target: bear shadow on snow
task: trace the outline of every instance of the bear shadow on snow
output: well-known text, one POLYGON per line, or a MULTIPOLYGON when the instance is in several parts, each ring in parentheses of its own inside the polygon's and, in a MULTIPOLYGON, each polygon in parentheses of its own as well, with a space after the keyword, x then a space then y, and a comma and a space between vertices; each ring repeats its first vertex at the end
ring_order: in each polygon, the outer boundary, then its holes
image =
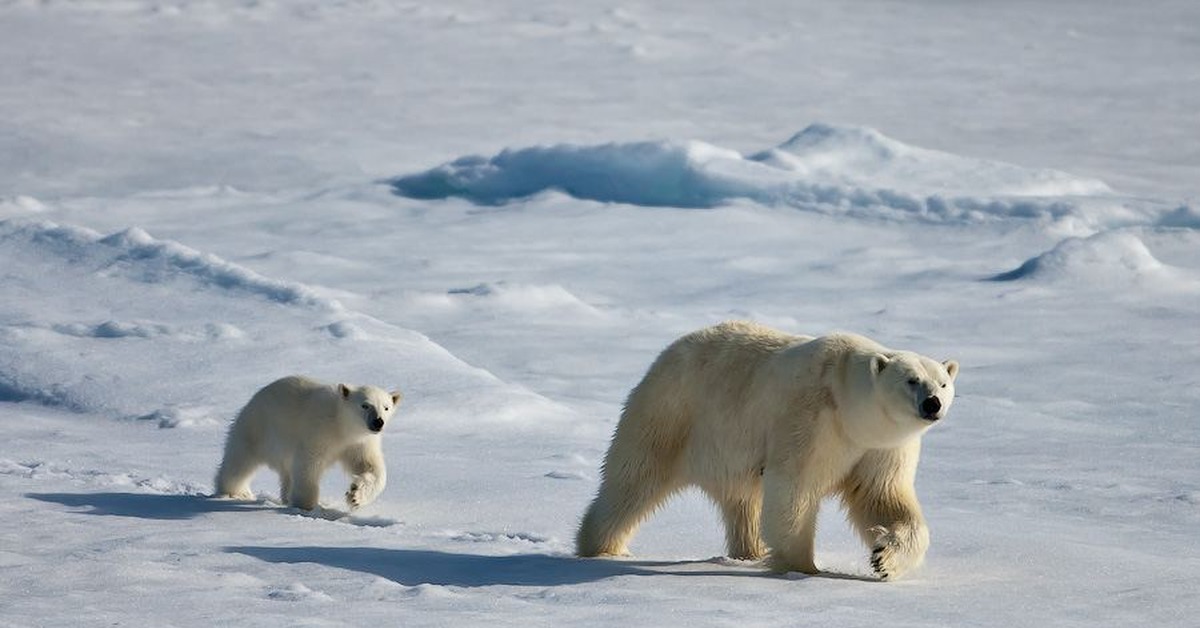
POLYGON ((430 550, 386 549, 367 547, 267 547, 243 546, 226 548, 227 552, 243 554, 271 563, 294 564, 312 563, 375 575, 405 586, 429 585, 466 587, 505 586, 563 586, 587 583, 623 576, 708 576, 803 579, 813 577, 876 582, 874 578, 851 574, 829 573, 782 576, 759 570, 745 571, 718 567, 695 570, 683 568, 689 565, 712 564, 708 561, 595 560, 544 554, 526 554, 499 556, 454 553, 430 550))
POLYGON ((394 520, 377 517, 360 517, 337 509, 320 506, 310 511, 284 506, 273 500, 239 501, 201 495, 100 492, 102 493, 28 493, 26 497, 46 502, 56 503, 73 508, 88 508, 81 514, 118 516, 158 520, 179 520, 192 519, 209 513, 267 511, 285 514, 293 514, 364 527, 386 527, 396 524, 394 520))
POLYGON ((591 561, 540 554, 497 556, 452 553, 428 550, 386 549, 370 547, 257 547, 227 547, 228 552, 243 554, 271 563, 310 563, 371 574, 407 586, 427 585, 470 587, 501 585, 526 586, 554 586, 584 583, 624 575, 648 575, 654 573, 634 566, 613 561, 591 561))
POLYGON ((89 508, 83 514, 118 516, 162 520, 179 520, 192 519, 208 513, 262 510, 271 507, 267 504, 217 500, 201 495, 124 493, 120 492, 102 492, 98 493, 27 493, 26 497, 40 501, 60 504, 72 508, 89 508))

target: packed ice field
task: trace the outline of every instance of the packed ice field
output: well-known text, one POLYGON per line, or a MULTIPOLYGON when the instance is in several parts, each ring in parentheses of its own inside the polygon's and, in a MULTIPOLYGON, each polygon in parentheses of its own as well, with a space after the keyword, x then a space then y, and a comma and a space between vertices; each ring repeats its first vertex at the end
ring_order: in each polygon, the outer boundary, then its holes
POLYGON ((1200 566, 1200 431, 1197 427, 1200 302, 1200 116, 1200 7, 1191 3, 765 3, 276 1, 0 1, 0 369, 0 625, 316 626, 599 625, 1191 626, 1200 609, 1191 576, 1200 566), (850 331, 961 366, 953 409, 925 434, 916 487, 932 536, 924 566, 894 583, 876 580, 865 547, 833 499, 822 508, 815 549, 821 575, 774 574, 759 562, 727 559, 719 511, 697 490, 679 494, 643 524, 624 559, 577 558, 574 533, 601 480, 600 467, 626 397, 662 349, 684 333, 725 320, 750 320, 798 335, 850 331), (335 468, 321 480, 321 508, 311 513, 280 503, 277 477, 265 469, 253 478, 254 501, 211 499, 226 433, 238 410, 267 382, 291 374, 402 391, 405 398, 381 434, 389 483, 375 501, 351 512, 343 500, 350 477, 335 468))

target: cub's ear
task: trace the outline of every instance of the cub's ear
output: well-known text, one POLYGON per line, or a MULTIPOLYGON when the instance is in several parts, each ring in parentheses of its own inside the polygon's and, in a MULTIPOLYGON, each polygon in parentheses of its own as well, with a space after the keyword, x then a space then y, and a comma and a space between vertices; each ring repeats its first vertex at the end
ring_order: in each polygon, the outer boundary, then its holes
POLYGON ((890 361, 889 357, 882 354, 878 354, 871 359, 870 367, 873 375, 878 375, 887 365, 890 361))
POLYGON ((403 394, 398 391, 391 392, 391 397, 394 405, 398 405, 403 398, 403 394))
POLYGON ((351 391, 347 385, 339 383, 338 387, 340 393, 343 398, 349 398, 351 391))
POLYGON ((953 382, 954 378, 955 379, 959 371, 959 363, 954 360, 948 360, 943 362, 948 374, 953 382))

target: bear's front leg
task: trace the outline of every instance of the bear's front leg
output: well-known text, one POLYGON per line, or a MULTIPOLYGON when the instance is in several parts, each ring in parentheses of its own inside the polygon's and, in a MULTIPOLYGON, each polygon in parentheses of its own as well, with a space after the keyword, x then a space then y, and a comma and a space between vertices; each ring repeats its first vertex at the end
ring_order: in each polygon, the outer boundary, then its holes
POLYGON ((872 568, 881 580, 892 580, 900 577, 912 569, 920 565, 929 544, 928 528, 922 524, 916 525, 912 523, 894 523, 891 527, 875 526, 868 531, 876 536, 872 546, 872 568))
POLYGON ((851 522, 864 540, 872 549, 871 566, 881 580, 895 580, 920 565, 929 545, 929 532, 913 487, 920 445, 917 441, 895 449, 869 451, 854 467, 841 486, 842 497, 851 522))
POLYGON ((351 476, 351 484, 345 495, 346 502, 352 510, 373 502, 383 490, 386 485, 386 465, 383 457, 381 445, 378 439, 371 439, 347 448, 341 457, 341 463, 351 476))
POLYGON ((781 573, 794 571, 811 574, 820 572, 815 564, 815 545, 816 525, 820 496, 798 486, 795 478, 769 468, 764 472, 763 485, 762 536, 769 550, 768 565, 773 571, 781 573))

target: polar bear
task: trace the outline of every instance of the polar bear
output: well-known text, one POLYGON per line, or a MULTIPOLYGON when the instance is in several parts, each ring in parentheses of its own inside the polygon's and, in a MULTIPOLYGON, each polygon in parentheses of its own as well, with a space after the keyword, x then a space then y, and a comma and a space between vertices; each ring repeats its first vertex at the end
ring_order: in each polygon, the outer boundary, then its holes
POLYGON ((345 498, 351 509, 371 503, 386 485, 386 468, 381 445, 381 432, 402 399, 401 393, 385 391, 373 386, 328 385, 300 376, 288 376, 269 384, 254 394, 232 424, 226 441, 223 459, 215 479, 216 495, 238 499, 255 499, 248 484, 254 472, 263 464, 280 474, 280 501, 304 510, 313 510, 318 504, 320 477, 333 463, 340 462, 353 479, 345 498))
POLYGON ((882 580, 896 579, 922 562, 930 538, 913 488, 922 434, 947 413, 954 399, 958 362, 939 362, 912 352, 890 350, 863 336, 837 333, 819 338, 791 335, 752 323, 733 321, 702 329, 680 338, 664 350, 628 397, 603 464, 601 485, 577 532, 577 553, 581 556, 626 555, 627 543, 641 522, 670 496, 688 486, 697 486, 717 503, 724 519, 728 555, 739 560, 765 557, 773 570, 818 573, 814 553, 817 513, 822 497, 839 494, 853 526, 872 550, 872 568, 882 580))

